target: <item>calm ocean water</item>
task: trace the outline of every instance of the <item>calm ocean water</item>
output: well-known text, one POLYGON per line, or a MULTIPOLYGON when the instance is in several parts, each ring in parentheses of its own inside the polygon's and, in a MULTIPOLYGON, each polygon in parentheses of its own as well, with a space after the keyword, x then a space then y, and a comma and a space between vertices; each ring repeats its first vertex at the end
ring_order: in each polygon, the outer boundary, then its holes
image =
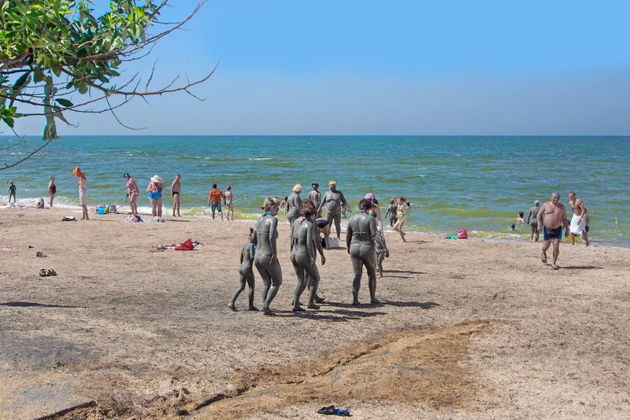
MULTIPOLYGON (((70 170, 79 164, 88 175, 90 204, 126 204, 123 173, 129 171, 143 189, 152 175, 159 174, 169 186, 176 173, 181 173, 183 186, 182 201, 187 213, 203 216, 210 184, 217 183, 223 190, 228 184, 234 188, 237 214, 252 218, 265 195, 287 196, 295 183, 302 183, 304 197, 316 180, 324 191, 330 178, 338 181, 338 187, 354 206, 366 192, 374 191, 385 212, 385 202, 401 194, 413 203, 407 229, 429 232, 451 233, 465 226, 474 237, 521 239, 528 237, 528 226, 520 226, 514 234, 509 227, 518 211, 527 213, 536 198, 544 202, 554 190, 561 193, 561 201, 566 204, 568 191, 573 190, 585 201, 591 216, 591 235, 594 243, 630 247, 630 191, 628 177, 630 166, 630 137, 597 137, 368 136, 69 136, 56 141, 41 153, 13 169, 0 172, 3 188, 1 201, 6 201, 6 181, 13 178, 18 188, 18 196, 23 204, 46 194, 47 179, 56 176, 60 203, 71 207, 77 204, 76 181, 70 170)), ((25 149, 0 150, 4 162, 11 162, 24 153, 25 149)), ((138 205, 147 207, 148 203, 141 195, 138 205)), ((34 138, 28 141, 34 145, 42 141, 34 138)))

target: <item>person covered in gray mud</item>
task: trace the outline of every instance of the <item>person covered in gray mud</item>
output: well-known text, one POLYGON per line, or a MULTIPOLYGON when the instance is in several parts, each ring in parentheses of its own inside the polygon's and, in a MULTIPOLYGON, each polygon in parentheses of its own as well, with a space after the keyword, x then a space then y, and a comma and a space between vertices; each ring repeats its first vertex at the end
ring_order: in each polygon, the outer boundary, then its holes
POLYGON ((386 212, 385 217, 389 219, 390 223, 390 227, 394 228, 393 227, 396 223, 398 219, 397 218, 397 205, 395 200, 391 200, 388 207, 386 212))
POLYGON ((326 217, 330 226, 334 221, 337 237, 340 240, 341 226, 341 219, 342 207, 347 207, 347 203, 343 193, 336 188, 337 184, 334 180, 329 181, 330 191, 327 191, 324 195, 317 210, 318 214, 321 212, 322 208, 326 208, 326 217))
POLYGON ((302 188, 300 184, 296 184, 293 188, 291 194, 287 197, 285 210, 290 224, 292 226, 294 221, 300 216, 302 201, 300 194, 302 188))
POLYGON ((263 311, 265 315, 275 315, 270 309, 270 305, 277 294, 282 281, 282 273, 280 264, 277 257, 277 241, 278 233, 277 229, 278 221, 276 217, 279 209, 279 202, 274 196, 266 198, 262 207, 264 212, 260 217, 257 222, 254 229, 254 236, 252 242, 256 247, 254 262, 264 284, 262 292, 263 302, 263 311))
POLYGON ((352 290, 353 298, 353 305, 359 305, 358 295, 361 283, 361 279, 363 266, 365 266, 369 280, 368 284, 370 293, 370 300, 372 304, 376 304, 381 303, 375 298, 376 286, 376 271, 375 237, 377 234, 376 219, 368 214, 371 204, 368 200, 362 199, 359 203, 359 213, 354 215, 349 219, 347 227, 346 238, 347 251, 350 254, 353 267, 354 275, 352 290))
POLYGON ((254 229, 250 227, 249 237, 249 241, 243 245, 240 260, 240 267, 239 271, 240 275, 240 286, 236 291, 228 307, 234 311, 237 311, 235 304, 236 301, 241 292, 245 289, 246 283, 249 287, 248 297, 249 303, 249 311, 258 311, 253 302, 254 298, 255 279, 254 276, 253 267, 256 247, 253 243, 254 229))
POLYGON ((529 211, 527 218, 526 223, 530 225, 530 240, 538 242, 539 238, 539 234, 537 222, 537 215, 540 208, 540 201, 535 199, 534 205, 529 211))
MULTIPOLYGON (((296 274, 297 281, 294 293, 293 308, 293 312, 304 311, 300 304, 299 300, 302 293, 308 285, 310 293, 308 304, 308 309, 317 309, 321 308, 315 302, 316 295, 320 277, 316 264, 316 250, 321 250, 321 244, 316 226, 313 222, 316 215, 316 209, 309 200, 302 203, 301 210, 302 216, 295 220, 293 224, 291 238, 292 238, 290 258, 296 274)), ((325 264, 325 258, 323 252, 320 252, 322 264, 325 264)))
MULTIPOLYGON (((321 199, 321 195, 318 189, 319 189, 319 183, 315 182, 311 184, 311 185, 313 189, 309 192, 308 199, 314 205, 315 209, 318 209, 320 204, 321 199)), ((320 217, 320 213, 318 212, 316 217, 320 217)))
POLYGON ((380 277, 383 277, 383 269, 382 264, 385 258, 389 258, 390 254, 386 244, 385 238, 382 231, 382 227, 377 226, 377 234, 375 237, 375 249, 378 269, 380 277))

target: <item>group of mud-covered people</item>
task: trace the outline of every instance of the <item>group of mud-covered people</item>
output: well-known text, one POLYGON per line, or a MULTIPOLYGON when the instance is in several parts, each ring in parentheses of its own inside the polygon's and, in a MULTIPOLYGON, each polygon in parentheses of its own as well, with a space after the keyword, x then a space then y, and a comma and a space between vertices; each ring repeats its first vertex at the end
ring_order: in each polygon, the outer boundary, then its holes
MULTIPOLYGON (((320 276, 316 261, 318 253, 323 266, 326 260, 323 248, 330 249, 335 242, 330 236, 332 224, 336 229, 337 244, 341 237, 341 219, 344 210, 348 211, 348 204, 342 192, 338 190, 336 181, 329 181, 330 189, 323 194, 319 193, 319 184, 314 182, 307 198, 302 200, 301 195, 302 187, 298 183, 282 203, 275 197, 266 198, 262 207, 263 211, 254 228, 250 228, 250 240, 242 248, 240 259, 240 285, 228 306, 236 311, 235 301, 248 285, 249 310, 258 311, 254 304, 254 265, 263 281, 263 311, 265 315, 274 315, 269 306, 277 294, 283 278, 278 256, 278 220, 276 216, 281 208, 285 208, 290 227, 290 258, 297 280, 293 296, 292 311, 304 311, 299 299, 305 290, 309 291, 307 308, 317 310, 324 299, 317 294, 320 276), (326 217, 319 217, 324 210, 326 217)), ((367 270, 370 304, 379 304, 376 295, 376 270, 382 276, 382 262, 389 254, 383 233, 383 224, 377 199, 373 193, 368 193, 358 204, 358 211, 348 219, 346 230, 346 247, 352 262, 354 274, 352 289, 352 305, 359 305, 359 293, 363 268, 367 270)), ((391 220, 404 241, 403 227, 408 208, 404 197, 399 197, 395 223, 391 220)))

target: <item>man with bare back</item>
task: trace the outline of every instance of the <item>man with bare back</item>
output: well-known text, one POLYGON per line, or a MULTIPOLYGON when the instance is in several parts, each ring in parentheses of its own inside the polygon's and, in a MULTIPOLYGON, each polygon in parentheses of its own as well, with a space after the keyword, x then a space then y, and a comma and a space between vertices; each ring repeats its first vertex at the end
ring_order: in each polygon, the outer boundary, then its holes
POLYGON ((538 232, 542 231, 544 241, 542 249, 541 258, 543 263, 547 263, 547 251, 549 246, 553 244, 553 258, 552 269, 558 270, 557 260, 559 253, 559 245, 562 238, 562 228, 565 227, 565 233, 569 231, 569 225, 567 219, 565 207, 559 202, 560 196, 556 191, 551 195, 551 200, 543 204, 538 212, 537 216, 538 232))
POLYGON ((574 245, 576 236, 580 234, 586 246, 589 246, 588 234, 589 228, 589 217, 587 213, 587 210, 582 199, 576 197, 575 192, 571 191, 569 194, 569 205, 573 212, 570 225, 570 233, 573 246, 574 245))

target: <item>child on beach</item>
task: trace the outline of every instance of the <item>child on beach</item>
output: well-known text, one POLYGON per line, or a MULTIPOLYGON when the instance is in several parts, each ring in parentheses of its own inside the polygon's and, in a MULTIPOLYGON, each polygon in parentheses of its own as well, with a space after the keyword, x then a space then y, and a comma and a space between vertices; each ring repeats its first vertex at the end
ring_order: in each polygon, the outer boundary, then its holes
POLYGON ((249 242, 245 243, 243 246, 240 258, 240 267, 239 271, 240 277, 240 285, 233 296, 232 300, 228 306, 231 310, 236 311, 235 303, 237 298, 244 289, 246 284, 249 286, 248 298, 249 300, 249 311, 258 311, 258 309, 253 305, 255 281, 253 270, 253 265, 256 247, 253 243, 254 237, 254 228, 249 228, 249 242))
POLYGON ((526 223, 524 219, 524 212, 520 211, 522 212, 518 212, 517 216, 515 219, 515 224, 514 222, 511 226, 512 231, 515 231, 516 227, 516 225, 524 224, 526 223))
POLYGON ((390 256, 386 243, 385 238, 383 234, 382 227, 378 226, 377 229, 377 233, 375 237, 375 250, 377 258, 377 265, 380 277, 383 277, 383 269, 382 264, 385 258, 390 256))

